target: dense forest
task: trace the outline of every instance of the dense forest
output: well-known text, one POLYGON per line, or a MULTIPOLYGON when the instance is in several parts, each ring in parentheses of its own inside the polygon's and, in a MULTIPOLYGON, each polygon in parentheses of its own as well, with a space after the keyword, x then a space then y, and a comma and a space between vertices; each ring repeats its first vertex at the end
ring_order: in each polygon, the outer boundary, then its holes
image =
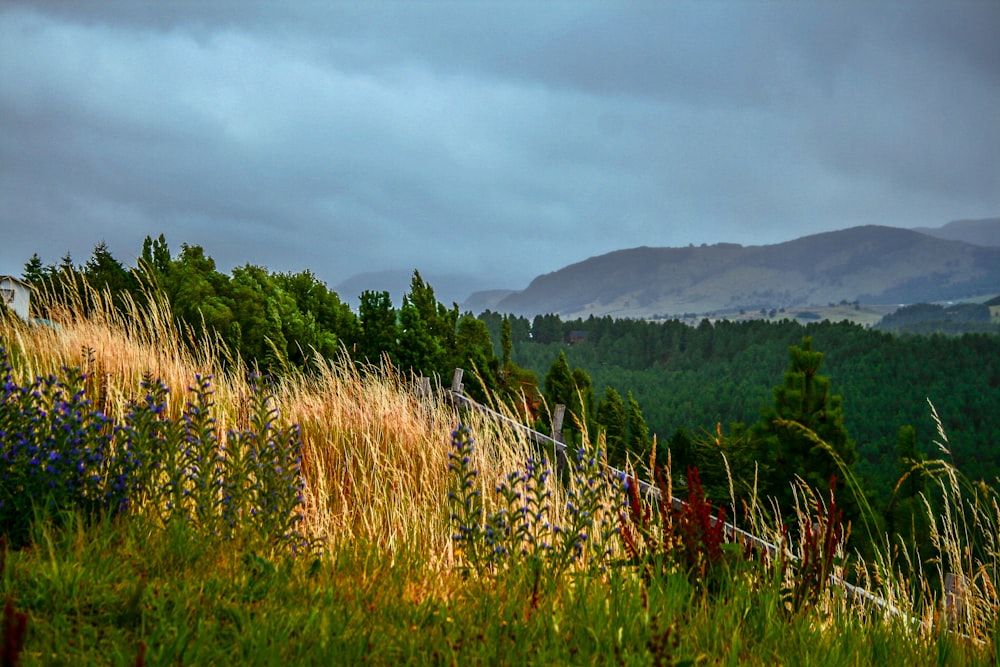
MULTIPOLYGON (((896 336, 844 321, 799 323, 793 320, 703 321, 695 328, 676 320, 653 322, 594 317, 564 322, 552 315, 515 319, 512 358, 519 364, 542 375, 561 352, 571 366, 585 370, 598 397, 610 386, 623 395, 629 392, 641 406, 648 428, 664 443, 681 431, 694 438, 754 422, 761 418, 761 410, 774 402, 774 392, 789 364, 789 348, 810 336, 814 350, 823 351, 822 373, 831 379, 833 392, 843 397, 844 424, 857 445, 856 472, 866 479, 876 496, 886 502, 900 473, 898 451, 900 428, 911 426, 925 455, 937 457, 940 453, 932 443, 939 438, 928 400, 941 417, 956 464, 977 478, 992 480, 1000 474, 996 443, 1000 441, 1000 336, 984 334, 896 336)), ((491 332, 498 331, 504 316, 488 312, 481 315, 491 332)))
MULTIPOLYGON (((894 484, 915 462, 947 455, 934 443, 940 439, 930 404, 941 417, 954 463, 972 477, 993 481, 1000 471, 1000 337, 988 333, 897 335, 845 322, 776 320, 708 321, 693 327, 680 321, 615 320, 609 317, 564 321, 552 314, 529 319, 485 311, 478 316, 438 302, 432 287, 415 271, 410 289, 397 308, 387 292, 363 291, 357 313, 310 272, 277 273, 249 264, 222 274, 200 246, 183 244, 174 255, 163 236, 145 239, 135 267, 126 267, 100 242, 84 265, 75 265, 68 254, 57 264, 45 266, 36 254, 26 262, 22 277, 40 291, 47 291, 80 308, 92 308, 94 289, 121 309, 161 298, 194 342, 206 330, 230 352, 273 374, 295 368, 308 372, 315 358, 345 355, 356 363, 390 363, 405 372, 448 379, 456 366, 466 369, 466 388, 472 396, 503 399, 542 429, 547 428, 545 405, 567 404, 564 434, 570 442, 585 428, 591 438, 604 437, 612 463, 649 458, 655 440, 659 463, 669 449, 676 468, 697 464, 708 487, 721 494, 727 483, 718 454, 722 453, 738 485, 757 474, 765 491, 786 488, 789 470, 817 478, 836 472, 828 459, 818 460, 793 434, 777 432, 775 424, 802 423, 830 444, 866 487, 867 499, 891 521, 901 493, 894 484), (815 397, 800 401, 802 392, 815 397)), ((930 315, 981 321, 983 308, 933 309, 930 315)), ((927 308, 901 314, 916 321, 927 308)), ((886 330, 908 321, 888 321, 886 330)), ((55 317, 51 312, 34 312, 37 317, 55 317)))

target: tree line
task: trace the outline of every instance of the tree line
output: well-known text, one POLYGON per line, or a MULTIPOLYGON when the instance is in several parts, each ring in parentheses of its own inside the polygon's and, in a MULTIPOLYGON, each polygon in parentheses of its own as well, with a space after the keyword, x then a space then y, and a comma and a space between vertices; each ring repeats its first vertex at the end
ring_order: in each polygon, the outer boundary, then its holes
POLYGON ((311 272, 282 273, 249 263, 235 268, 228 274, 218 271, 214 260, 198 245, 182 244, 178 253, 172 253, 163 234, 156 238, 146 237, 134 267, 129 267, 114 257, 104 242, 98 244, 86 262, 76 265, 68 253, 56 264, 44 265, 36 252, 25 264, 22 278, 36 289, 53 293, 58 300, 84 309, 93 307, 88 291, 106 294, 115 308, 125 309, 129 302, 144 304, 153 299, 163 299, 192 343, 206 332, 222 342, 229 354, 271 374, 285 368, 310 369, 316 359, 346 355, 358 364, 388 364, 407 373, 448 378, 456 366, 476 371, 467 379, 468 391, 481 398, 488 391, 510 394, 521 381, 523 373, 511 363, 508 353, 505 366, 498 358, 485 323, 468 313, 460 313, 457 303, 448 307, 438 301, 432 288, 415 270, 408 293, 397 308, 386 291, 364 291, 356 312, 311 272))

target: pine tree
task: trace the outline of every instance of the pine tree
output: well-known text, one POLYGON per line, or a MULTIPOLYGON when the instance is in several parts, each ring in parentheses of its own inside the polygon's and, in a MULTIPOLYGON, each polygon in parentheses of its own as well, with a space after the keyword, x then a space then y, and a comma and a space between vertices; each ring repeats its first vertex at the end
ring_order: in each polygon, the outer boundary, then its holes
POLYGON ((897 467, 900 478, 885 514, 888 533, 895 544, 897 540, 902 544, 913 545, 920 559, 931 557, 931 544, 929 518, 922 497, 926 492, 926 478, 922 469, 922 464, 926 459, 925 454, 917 449, 915 428, 909 425, 904 425, 899 428, 897 439, 897 467))
POLYGON ((444 364, 445 352, 439 341, 431 332, 430 324, 424 320, 416 306, 405 299, 399 314, 399 329, 397 355, 399 365, 402 369, 412 371, 420 375, 432 376, 441 372, 444 364))
POLYGON ((763 409, 761 420, 754 425, 752 434, 760 458, 771 470, 766 490, 776 498, 782 508, 790 507, 792 500, 791 486, 797 476, 813 488, 822 491, 829 488, 831 480, 835 477, 838 502, 850 513, 852 499, 844 498, 845 479, 841 466, 850 468, 856 460, 855 444, 845 428, 841 396, 830 393, 830 380, 819 373, 824 353, 813 351, 811 337, 804 337, 802 347, 792 346, 789 351, 790 363, 782 384, 774 389, 774 405, 763 409))
POLYGON ((125 303, 124 294, 133 295, 137 292, 139 285, 133 274, 125 268, 123 264, 114 257, 105 242, 101 241, 94 249, 90 258, 84 266, 84 274, 90 286, 99 292, 109 294, 116 306, 120 307, 125 303))
POLYGON ((649 430, 638 403, 629 391, 627 399, 627 425, 628 429, 627 440, 628 449, 634 457, 638 457, 648 465, 649 456, 652 450, 652 442, 649 430))
POLYGON ((357 359, 379 365, 383 355, 388 355, 391 360, 396 360, 398 331, 396 319, 396 312, 392 305, 390 294, 386 291, 376 291, 366 290, 360 295, 359 318, 362 332, 360 342, 356 351, 357 359))
MULTIPOLYGON (((673 475, 676 479, 685 479, 687 468, 697 465, 695 445, 685 429, 678 427, 668 441, 668 446, 673 475)), ((658 462, 665 457, 658 452, 657 456, 658 462)))
POLYGON ((22 278, 33 286, 37 287, 41 286, 45 279, 45 270, 38 254, 34 253, 29 260, 25 263, 22 278))
POLYGON ((544 396, 550 410, 554 410, 557 404, 566 405, 566 412, 563 423, 563 429, 567 442, 571 442, 575 433, 581 435, 581 428, 588 428, 587 420, 591 419, 592 385, 589 375, 579 367, 571 371, 564 351, 560 351, 559 357, 552 365, 544 380, 544 396))
POLYGON ((621 468, 625 462, 627 449, 626 437, 627 433, 627 420, 625 404, 621 396, 614 388, 607 386, 603 397, 599 400, 597 409, 596 420, 598 426, 605 435, 608 461, 610 465, 621 468))
POLYGON ((501 345, 502 359, 501 361, 502 369, 505 374, 510 371, 512 350, 512 328, 509 316, 505 315, 503 318, 501 328, 501 345))

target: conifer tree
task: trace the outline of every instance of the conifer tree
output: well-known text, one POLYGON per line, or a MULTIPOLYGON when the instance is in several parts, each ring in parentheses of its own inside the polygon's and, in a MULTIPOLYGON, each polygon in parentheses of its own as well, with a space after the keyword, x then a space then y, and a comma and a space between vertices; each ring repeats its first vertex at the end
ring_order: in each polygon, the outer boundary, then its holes
POLYGON ((841 396, 830 393, 830 380, 819 373, 824 353, 812 350, 812 337, 804 337, 802 347, 790 346, 790 363, 782 384, 774 389, 774 405, 763 409, 761 418, 751 430, 759 457, 771 471, 766 490, 776 498, 783 509, 790 507, 792 499, 791 485, 797 476, 813 488, 823 491, 829 488, 831 480, 835 477, 838 501, 849 513, 852 499, 844 498, 845 479, 840 465, 850 468, 856 460, 855 444, 845 427, 841 396))
POLYGON ((501 328, 501 348, 502 358, 501 363, 503 374, 509 373, 512 361, 511 359, 512 351, 512 329, 510 317, 506 315, 503 318, 501 328))
POLYGON ((391 360, 396 360, 398 332, 395 311, 388 291, 378 291, 366 290, 360 295, 359 316, 361 336, 356 353, 356 360, 377 364, 381 362, 382 355, 388 355, 391 360))
POLYGON ((431 332, 430 324, 424 320, 416 306, 405 299, 399 314, 399 329, 397 355, 398 362, 401 368, 422 375, 430 376, 440 373, 444 364, 445 352, 439 341, 431 332))
POLYGON ((603 397, 599 400, 597 409, 596 420, 598 426, 605 435, 608 461, 610 465, 620 468, 625 463, 627 448, 626 438, 627 432, 627 420, 625 404, 621 396, 614 388, 607 386, 603 397))
POLYGON ((566 405, 566 412, 563 423, 563 431, 569 442, 574 434, 579 434, 581 427, 587 428, 587 421, 590 417, 590 403, 592 399, 592 390, 591 381, 588 374, 579 367, 571 371, 564 351, 560 351, 558 358, 552 365, 544 380, 544 396, 550 410, 554 410, 557 404, 566 405))
POLYGON ((629 451, 635 456, 639 457, 648 464, 648 458, 652 448, 652 442, 649 430, 638 403, 629 391, 627 401, 627 423, 628 429, 627 442, 629 451))
POLYGON ((31 285, 37 287, 41 286, 45 278, 45 271, 39 255, 35 252, 29 260, 25 263, 22 278, 31 285))

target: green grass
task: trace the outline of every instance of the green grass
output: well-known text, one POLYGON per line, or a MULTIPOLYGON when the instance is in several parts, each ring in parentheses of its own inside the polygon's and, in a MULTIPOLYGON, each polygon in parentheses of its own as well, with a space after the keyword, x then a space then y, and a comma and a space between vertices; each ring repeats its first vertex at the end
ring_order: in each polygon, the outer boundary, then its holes
POLYGON ((947 632, 932 638, 916 636, 899 621, 865 620, 845 606, 830 614, 816 610, 790 616, 780 613, 782 600, 772 589, 738 585, 711 594, 693 587, 682 573, 643 581, 632 569, 613 569, 603 575, 566 574, 557 578, 527 562, 489 577, 464 577, 456 570, 438 571, 419 554, 401 551, 392 555, 360 543, 338 545, 317 560, 244 550, 230 542, 215 541, 179 526, 165 530, 134 520, 86 527, 70 521, 64 528, 37 527, 32 547, 8 553, 0 582, 0 599, 11 599, 30 620, 22 664, 177 665, 397 664, 848 665, 991 665, 994 655, 947 632))

